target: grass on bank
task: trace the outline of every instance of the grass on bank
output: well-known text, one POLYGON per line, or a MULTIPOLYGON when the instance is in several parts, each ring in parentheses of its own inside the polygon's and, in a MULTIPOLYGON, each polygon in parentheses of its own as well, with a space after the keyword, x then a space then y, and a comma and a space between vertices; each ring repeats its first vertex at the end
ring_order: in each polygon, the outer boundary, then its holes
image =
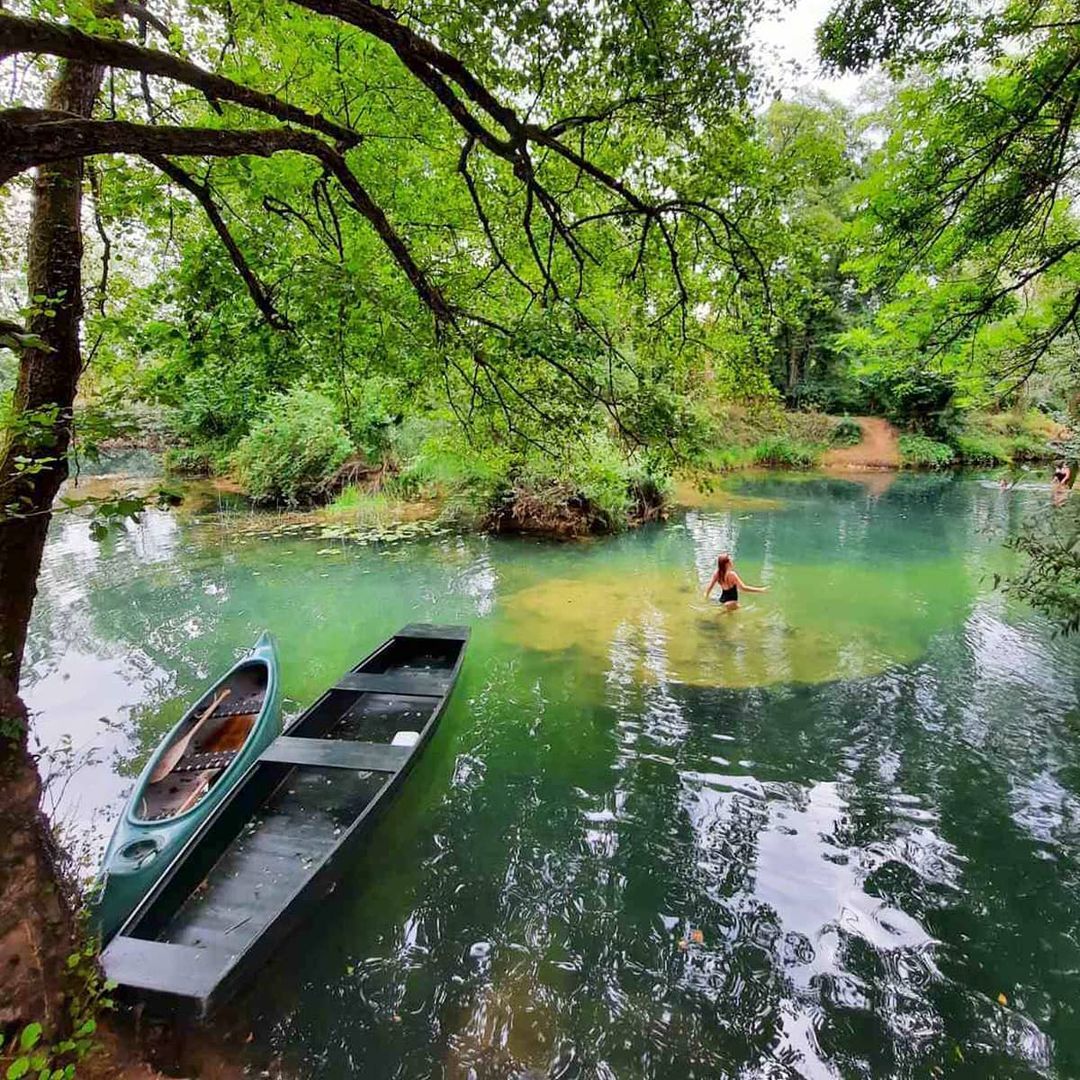
POLYGON ((899 437, 899 450, 902 466, 909 468, 926 468, 933 469, 946 468, 953 464, 956 455, 952 446, 919 434, 904 434, 899 437))
POLYGON ((837 445, 850 445, 861 438, 861 430, 855 421, 814 412, 787 412, 775 405, 754 408, 728 405, 715 407, 709 417, 705 448, 695 463, 696 468, 721 472, 756 467, 803 469, 814 467, 829 449, 837 445))
POLYGON ((899 443, 902 466, 910 468, 946 468, 954 465, 988 468, 1052 460, 1055 455, 1052 443, 1065 435, 1064 430, 1050 418, 1037 410, 1013 411, 989 414, 972 412, 965 415, 962 427, 946 441, 911 433, 901 435, 899 443))

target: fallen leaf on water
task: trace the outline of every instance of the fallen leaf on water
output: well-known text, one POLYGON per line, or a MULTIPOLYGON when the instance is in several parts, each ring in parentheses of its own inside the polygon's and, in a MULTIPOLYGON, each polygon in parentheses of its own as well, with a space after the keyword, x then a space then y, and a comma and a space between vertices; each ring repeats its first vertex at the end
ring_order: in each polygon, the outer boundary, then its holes
POLYGON ((696 944, 702 944, 704 941, 704 935, 702 931, 698 929, 695 929, 690 932, 690 941, 696 944))
POLYGON ((677 944, 680 950, 686 950, 688 946, 688 942, 684 939, 680 939, 677 944))
POLYGON ((998 994, 997 1000, 1000 1005, 1004 1006, 1008 1006, 1008 1000, 1005 994, 1003 992, 998 994))

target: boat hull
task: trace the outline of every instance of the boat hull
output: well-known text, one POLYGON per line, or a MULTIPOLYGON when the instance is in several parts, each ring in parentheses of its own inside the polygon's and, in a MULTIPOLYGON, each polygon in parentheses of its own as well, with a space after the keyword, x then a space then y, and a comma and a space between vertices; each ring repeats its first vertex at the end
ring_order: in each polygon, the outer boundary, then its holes
POLYGON ((251 651, 211 686, 166 735, 142 771, 118 821, 102 861, 89 906, 91 928, 99 933, 103 944, 108 942, 164 873, 203 821, 218 807, 250 766, 281 732, 281 696, 277 652, 271 635, 263 633, 251 651), (265 671, 265 691, 260 709, 242 745, 203 797, 188 810, 166 820, 149 820, 139 815, 154 771, 163 756, 224 685, 245 673, 265 671))
POLYGON ((444 712, 462 664, 468 629, 420 625, 407 626, 344 676, 277 738, 194 836, 102 955, 102 966, 125 1000, 203 1015, 227 999, 254 973, 335 885, 368 838, 370 830, 430 738, 444 712))

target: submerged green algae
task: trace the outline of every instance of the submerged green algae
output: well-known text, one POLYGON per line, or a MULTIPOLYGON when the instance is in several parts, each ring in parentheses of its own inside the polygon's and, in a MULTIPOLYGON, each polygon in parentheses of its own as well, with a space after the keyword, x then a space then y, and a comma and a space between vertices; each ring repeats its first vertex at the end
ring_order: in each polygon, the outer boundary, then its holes
POLYGON ((660 569, 620 575, 600 566, 593 573, 544 581, 523 589, 507 600, 509 628, 522 647, 550 651, 572 648, 582 653, 586 664, 607 666, 612 650, 633 650, 635 676, 645 682, 662 680, 738 688, 785 682, 820 682, 865 676, 916 658, 925 650, 934 633, 961 620, 970 601, 970 590, 952 562, 923 563, 915 580, 900 568, 788 564, 770 573, 768 594, 743 594, 740 609, 729 613, 713 600, 704 601, 702 584, 685 574, 660 569))

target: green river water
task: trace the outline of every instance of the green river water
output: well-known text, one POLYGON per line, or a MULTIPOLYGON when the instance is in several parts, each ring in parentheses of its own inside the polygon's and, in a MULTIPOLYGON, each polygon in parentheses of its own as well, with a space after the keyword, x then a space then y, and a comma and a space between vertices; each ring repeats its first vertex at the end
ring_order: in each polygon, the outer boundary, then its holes
POLYGON ((251 1067, 297 1077, 1080 1077, 1080 647, 992 586, 1010 564, 1001 541, 1049 502, 1045 487, 1002 492, 989 480, 913 475, 846 479, 773 475, 738 478, 661 525, 604 541, 570 545, 452 535, 381 545, 252 533, 250 517, 213 512, 156 514, 95 545, 78 519, 54 522, 29 647, 26 694, 57 779, 49 795, 70 839, 93 857, 147 753, 204 684, 267 627, 278 637, 288 709, 296 711, 405 621, 469 622, 474 632, 456 694, 435 738, 342 884, 217 1023, 251 1067), (744 580, 771 586, 732 616, 700 599, 718 550, 731 549, 744 580))

